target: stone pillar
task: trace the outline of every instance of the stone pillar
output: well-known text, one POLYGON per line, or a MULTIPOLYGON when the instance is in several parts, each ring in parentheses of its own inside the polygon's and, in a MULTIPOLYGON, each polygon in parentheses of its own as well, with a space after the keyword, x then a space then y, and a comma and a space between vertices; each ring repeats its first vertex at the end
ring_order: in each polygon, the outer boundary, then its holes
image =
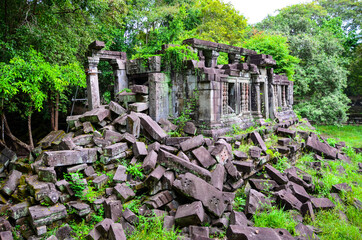
POLYGON ((209 82, 199 82, 198 86, 199 94, 199 101, 198 118, 199 122, 203 122, 211 125, 220 121, 222 114, 222 103, 221 86, 222 82, 211 81, 209 82))
POLYGON ((163 73, 151 73, 150 72, 148 81, 149 83, 149 114, 152 119, 156 121, 157 121, 162 118, 163 118, 167 119, 169 114, 169 87, 167 82, 167 76, 163 73))
POLYGON ((294 104, 293 93, 293 83, 289 84, 291 85, 288 85, 288 104, 290 107, 291 109, 293 104, 294 104))
POLYGON ((99 62, 99 58, 93 57, 88 57, 88 63, 87 80, 87 90, 88 106, 89 110, 92 110, 99 107, 100 105, 100 95, 99 91, 98 74, 98 69, 97 67, 99 62))
POLYGON ((262 117, 261 110, 261 104, 260 89, 260 83, 255 83, 255 87, 256 99, 256 112, 257 110, 256 115, 258 117, 262 117))
POLYGON ((128 82, 128 78, 126 74, 126 60, 116 59, 114 59, 110 61, 111 66, 112 66, 114 78, 114 94, 115 96, 122 90, 126 88, 129 88, 128 82))
POLYGON ((265 113, 265 118, 269 118, 269 102, 268 91, 269 93, 268 88, 268 84, 269 86, 268 82, 267 77, 264 84, 264 90, 263 95, 264 99, 265 113))
POLYGON ((282 98, 282 90, 281 85, 276 85, 277 89, 278 106, 277 107, 281 109, 282 109, 283 105, 282 98))
POLYGON ((203 54, 205 58, 205 65, 206 67, 210 67, 213 68, 217 66, 217 59, 219 55, 219 52, 212 50, 205 50, 204 49, 203 54))

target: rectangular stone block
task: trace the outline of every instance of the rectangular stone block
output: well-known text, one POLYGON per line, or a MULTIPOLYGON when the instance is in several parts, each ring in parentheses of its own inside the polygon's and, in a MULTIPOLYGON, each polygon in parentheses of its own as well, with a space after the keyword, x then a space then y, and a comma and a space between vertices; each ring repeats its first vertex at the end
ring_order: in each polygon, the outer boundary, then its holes
POLYGON ((87 163, 92 163, 96 161, 97 159, 97 149, 90 148, 90 149, 75 150, 71 150, 53 151, 44 152, 44 163, 48 166, 64 166, 80 164, 87 163))
POLYGON ((48 225, 58 220, 64 219, 67 215, 67 212, 65 206, 61 204, 56 204, 56 205, 49 207, 44 207, 39 205, 31 207, 29 207, 29 210, 31 218, 31 222, 34 227, 45 226, 43 225, 48 225))
POLYGON ((128 149, 127 143, 121 142, 122 143, 118 143, 105 147, 104 150, 104 155, 109 157, 113 157, 118 155, 124 152, 128 149))

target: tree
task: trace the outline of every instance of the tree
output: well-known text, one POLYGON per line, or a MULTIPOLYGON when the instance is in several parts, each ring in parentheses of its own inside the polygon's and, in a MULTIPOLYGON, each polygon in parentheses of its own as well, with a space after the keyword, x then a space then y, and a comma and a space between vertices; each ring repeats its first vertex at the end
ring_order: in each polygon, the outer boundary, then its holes
MULTIPOLYGON (((34 111, 39 111, 43 108, 46 101, 53 93, 58 96, 65 91, 65 89, 71 85, 75 85, 85 87, 85 75, 82 68, 79 64, 74 63, 63 65, 52 64, 46 61, 43 56, 34 49, 30 49, 25 55, 18 55, 13 58, 7 63, 0 63, 0 97, 4 100, 4 104, 2 108, 2 118, 5 124, 5 130, 7 135, 15 142, 29 151, 31 151, 34 147, 31 124, 31 118, 34 111), (27 123, 29 139, 29 144, 23 142, 12 134, 6 118, 6 112, 15 112, 21 115, 22 118, 27 119, 27 123)), ((53 118, 55 126, 58 125, 53 118)))
POLYGON ((272 55, 274 60, 276 60, 276 66, 274 67, 275 73, 284 73, 288 76, 289 80, 293 80, 293 76, 295 72, 295 68, 297 63, 299 63, 299 59, 291 55, 290 54, 289 46, 287 42, 287 37, 277 34, 267 34, 263 32, 256 32, 252 37, 248 39, 243 42, 242 47, 253 50, 255 50, 260 53, 272 55))
POLYGON ((294 78, 295 80, 294 88, 295 98, 295 104, 294 109, 303 116, 320 123, 337 124, 341 123, 347 120, 348 100, 344 92, 347 85, 348 48, 346 44, 348 37, 342 27, 342 22, 340 18, 334 18, 329 15, 326 9, 314 2, 307 4, 301 4, 295 5, 281 9, 276 16, 270 16, 255 26, 270 33, 279 33, 288 38, 291 54, 301 60, 296 66, 294 78))

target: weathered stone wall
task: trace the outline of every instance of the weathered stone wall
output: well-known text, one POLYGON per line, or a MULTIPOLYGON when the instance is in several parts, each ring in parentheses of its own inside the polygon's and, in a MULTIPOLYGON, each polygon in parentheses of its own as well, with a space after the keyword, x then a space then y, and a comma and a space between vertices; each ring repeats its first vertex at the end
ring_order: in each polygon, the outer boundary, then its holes
MULTIPOLYGON (((186 114, 194 120, 195 124, 203 129, 204 134, 213 136, 222 134, 230 130, 233 125, 243 128, 249 127, 258 119, 276 119, 282 122, 286 120, 294 120, 296 116, 292 110, 293 98, 293 82, 289 81, 285 75, 275 75, 272 68, 276 63, 270 55, 258 54, 254 51, 238 47, 195 39, 188 39, 182 42, 198 54, 199 60, 188 60, 184 62, 184 70, 178 71, 170 66, 161 66, 162 59, 160 55, 146 59, 126 60, 124 53, 120 53, 102 50, 103 44, 97 41, 89 46, 93 57, 89 57, 88 87, 89 105, 91 109, 96 108, 100 106, 99 100, 97 66, 99 60, 110 60, 113 67, 115 79, 115 93, 119 93, 124 88, 138 88, 143 85, 150 89, 147 93, 138 92, 117 94, 117 100, 126 107, 130 104, 132 111, 149 113, 152 118, 157 121, 161 119, 176 118, 186 114), (228 52, 229 64, 218 65, 218 58, 221 52, 228 52), (244 62, 240 61, 243 56, 244 62)), ((169 46, 165 45, 163 51, 169 46)))

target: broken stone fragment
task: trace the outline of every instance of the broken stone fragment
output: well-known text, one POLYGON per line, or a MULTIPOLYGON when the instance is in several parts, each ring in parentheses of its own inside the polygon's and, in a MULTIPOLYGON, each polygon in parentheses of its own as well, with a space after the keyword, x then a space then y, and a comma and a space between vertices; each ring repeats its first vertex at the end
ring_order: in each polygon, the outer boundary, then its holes
POLYGON ((124 166, 120 165, 117 168, 117 169, 114 175, 113 180, 116 183, 121 183, 127 180, 127 175, 126 170, 128 169, 124 166))
POLYGON ((352 188, 346 183, 340 183, 342 184, 338 184, 332 185, 332 189, 333 191, 338 193, 344 191, 352 191, 352 188))
POLYGON ((134 191, 130 188, 124 184, 118 184, 114 187, 114 191, 118 199, 119 199, 123 202, 126 202, 134 197, 135 195, 134 191))
POLYGON ((295 232, 300 236, 305 238, 306 239, 315 240, 319 239, 314 233, 312 229, 311 229, 307 226, 301 223, 299 223, 295 228, 295 232))
POLYGON ((103 206, 104 204, 105 218, 109 218, 113 220, 114 221, 119 221, 122 216, 122 202, 118 200, 110 199, 108 199, 104 201, 103 206))
POLYGON ((113 144, 104 148, 104 155, 110 157, 114 157, 121 154, 121 153, 125 152, 128 148, 127 143, 121 142, 119 143, 113 144))
POLYGON ((122 224, 118 223, 113 223, 110 228, 109 230, 108 237, 109 240, 125 240, 127 239, 125 234, 123 228, 122 224))
POLYGON ((8 178, 4 185, 2 186, 1 191, 3 193, 8 196, 10 196, 15 190, 18 185, 19 185, 21 176, 22 176, 22 173, 16 170, 12 170, 10 173, 8 178))
POLYGON ((286 184, 288 182, 288 178, 281 173, 276 169, 270 165, 268 163, 266 166, 265 164, 265 169, 269 176, 279 184, 286 184))
POLYGON ((237 171, 238 171, 245 174, 246 173, 250 173, 253 169, 254 171, 254 163, 251 161, 232 161, 233 165, 236 167, 237 171))
POLYGON ((54 167, 39 167, 38 172, 38 176, 40 181, 49 182, 55 183, 57 180, 56 171, 55 173, 54 167))
POLYGON ((267 197, 263 194, 253 189, 250 189, 248 196, 247 195, 245 210, 246 215, 252 215, 256 214, 257 211, 260 211, 266 207, 266 205, 270 205, 270 200, 266 198, 267 197))
POLYGON ((15 220, 25 217, 29 215, 29 208, 30 204, 27 202, 23 202, 18 204, 17 204, 10 207, 10 217, 14 219, 15 220))
POLYGON ((197 129, 194 123, 192 122, 186 122, 186 123, 183 129, 186 134, 192 135, 196 135, 197 129))
POLYGON ((57 131, 53 131, 51 132, 41 140, 40 140, 38 144, 44 149, 50 147, 53 141, 60 137, 60 136, 65 134, 63 130, 59 130, 57 131))
POLYGON ((226 235, 228 240, 241 240, 239 239, 254 240, 270 239, 274 240, 292 240, 295 238, 285 229, 274 229, 270 228, 254 227, 250 227, 235 225, 230 225, 228 229, 227 230, 226 235))
POLYGON ((146 94, 147 96, 148 92, 148 87, 145 85, 133 85, 131 88, 131 89, 133 93, 146 94))
POLYGON ((247 226, 249 222, 249 220, 248 220, 243 212, 239 212, 232 210, 230 214, 230 225, 234 225, 247 226))
POLYGON ((112 219, 106 218, 104 220, 96 224, 94 228, 95 229, 100 233, 100 235, 106 238, 108 235, 109 230, 111 226, 114 222, 112 219))
POLYGON ((225 168, 228 174, 235 180, 239 180, 241 178, 241 174, 238 171, 236 167, 231 161, 227 161, 225 165, 225 168))
POLYGON ((239 151, 233 151, 233 153, 236 159, 241 160, 247 160, 248 158, 247 154, 243 152, 239 151))
POLYGON ((91 144, 93 140, 93 135, 91 134, 83 134, 85 135, 80 135, 73 138, 72 140, 76 146, 85 146, 91 144))
POLYGON ((85 122, 81 125, 83 125, 83 132, 87 134, 87 133, 91 133, 95 130, 94 129, 91 123, 89 122, 85 122))
POLYGON ((74 192, 71 188, 69 182, 68 182, 65 180, 61 180, 55 183, 56 186, 61 192, 66 193, 72 196, 74 195, 74 192))
POLYGON ((95 171, 93 167, 92 166, 88 166, 88 167, 84 169, 84 172, 85 176, 89 177, 95 174, 95 171))
POLYGON ((88 148, 90 149, 75 150, 71 150, 53 151, 44 152, 44 162, 47 166, 51 167, 60 166, 66 166, 87 163, 92 163, 96 161, 97 159, 97 149, 93 148, 88 148))
POLYGON ((158 122, 161 126, 163 130, 167 132, 171 131, 175 131, 178 127, 167 119, 163 118, 162 117, 159 121, 158 119, 158 122))
POLYGON ((265 150, 266 152, 267 148, 264 141, 263 140, 259 133, 260 132, 255 131, 250 134, 251 139, 255 145, 259 146, 264 152, 265 150))
POLYGON ((137 102, 135 103, 129 104, 128 107, 130 111, 133 111, 138 113, 148 110, 149 106, 148 102, 137 102))
POLYGON ((113 101, 111 101, 108 106, 111 111, 118 115, 121 115, 127 111, 122 107, 122 106, 117 103, 113 101))
POLYGON ((283 139, 278 139, 278 144, 280 144, 282 146, 286 146, 290 144, 291 143, 291 139, 289 138, 281 138, 283 139))
POLYGON ((138 138, 140 133, 140 120, 138 116, 133 112, 130 113, 132 114, 127 115, 126 122, 126 130, 128 133, 132 135, 136 138, 138 138))
POLYGON ((60 197, 60 192, 59 192, 54 189, 52 189, 52 190, 48 192, 48 193, 44 195, 44 198, 43 196, 45 202, 50 205, 55 205, 58 201, 60 197))
POLYGON ((0 240, 12 240, 13 238, 12 232, 10 231, 3 231, 1 232, 0 233, 0 240))
POLYGON ((165 138, 168 136, 164 130, 150 117, 148 115, 142 114, 138 114, 141 120, 141 124, 142 126, 151 137, 157 141, 163 143, 165 138))
POLYGON ((216 216, 220 217, 224 212, 227 206, 227 202, 224 197, 222 191, 218 190, 213 186, 202 179, 190 173, 186 173, 185 175, 180 175, 180 177, 174 181, 173 185, 175 189, 176 189, 181 193, 196 200, 201 201, 206 209, 210 212, 216 216))
POLYGON ((294 209, 301 212, 302 202, 297 199, 293 194, 288 191, 284 190, 279 190, 281 191, 276 192, 277 199, 280 205, 281 204, 286 210, 290 210, 294 209))
POLYGON ((124 136, 121 134, 117 132, 110 130, 105 130, 104 133, 104 139, 111 142, 111 143, 115 143, 120 142, 123 138, 124 136))
POLYGON ((198 148, 193 150, 192 152, 193 154, 199 162, 204 168, 208 168, 216 163, 216 161, 206 149, 202 146, 198 148))
POLYGON ((143 162, 142 167, 143 168, 145 173, 147 174, 155 168, 157 161, 158 154, 153 150, 152 150, 150 151, 149 151, 147 156, 146 157, 143 162))
POLYGON ((209 227, 194 226, 190 225, 192 226, 189 226, 189 234, 192 240, 193 239, 201 239, 203 237, 208 238, 209 236, 209 227))
POLYGON ((253 146, 249 148, 249 153, 250 157, 254 159, 258 159, 260 158, 262 149, 260 149, 260 148, 256 146, 253 146))
POLYGON ((207 181, 210 181, 211 177, 211 173, 205 169, 194 164, 190 162, 176 156, 163 150, 160 150, 158 156, 158 163, 168 168, 174 169, 178 172, 181 173, 185 173, 190 172, 198 176, 199 176, 207 181))
POLYGON ((87 240, 97 240, 101 239, 102 235, 95 229, 92 229, 88 234, 86 237, 87 240))
POLYGON ((167 204, 173 200, 173 198, 170 192, 166 190, 167 191, 163 191, 149 198, 149 200, 145 203, 146 205, 151 207, 152 209, 156 209, 161 207, 167 204))
POLYGON ((223 187, 224 178, 225 176, 225 169, 223 165, 221 164, 217 164, 216 167, 212 173, 211 171, 211 184, 217 189, 221 191, 222 191, 223 187))
POLYGON ((311 202, 314 208, 318 210, 325 210, 334 208, 335 206, 333 202, 327 198, 311 198, 311 202))
POLYGON ((124 219, 128 222, 133 225, 135 225, 139 223, 139 219, 136 214, 131 211, 131 210, 127 208, 127 209, 124 210, 122 214, 124 219))
POLYGON ((297 199, 303 203, 304 203, 310 200, 310 196, 309 195, 303 187, 295 183, 291 182, 288 184, 290 189, 291 189, 293 193, 296 197, 297 199))
POLYGON ((169 231, 172 229, 175 224, 175 217, 173 216, 166 216, 165 215, 164 220, 163 228, 169 231))
POLYGON ((320 142, 317 135, 313 133, 312 133, 310 137, 309 136, 306 142, 306 147, 318 153, 319 154, 323 155, 332 159, 336 159, 337 155, 337 149, 336 149, 332 147, 328 144, 320 142))
POLYGON ((229 152, 226 146, 222 144, 215 145, 211 152, 211 155, 215 157, 215 158, 218 162, 223 164, 231 157, 229 152))
POLYGON ((68 173, 73 173, 80 172, 86 169, 89 166, 86 164, 79 164, 81 165, 77 165, 72 167, 68 167, 67 170, 68 173))
POLYGON ((100 189, 108 182, 108 176, 104 174, 101 174, 103 175, 97 177, 93 180, 93 184, 95 187, 95 188, 99 190, 100 189))
POLYGON ((253 188, 260 192, 267 191, 273 191, 276 187, 280 186, 273 180, 259 179, 249 179, 249 182, 252 188, 253 188))
POLYGON ((43 225, 48 225, 58 220, 64 219, 67 215, 67 212, 65 206, 61 204, 60 204, 55 205, 50 207, 46 207, 40 206, 39 205, 30 207, 29 208, 32 224, 34 227, 45 226, 43 225))
POLYGON ((148 153, 147 150, 146 146, 144 142, 135 142, 133 145, 133 151, 134 155, 136 158, 139 157, 143 157, 147 156, 148 153))
POLYGON ((285 128, 280 128, 280 127, 277 129, 277 133, 282 136, 288 137, 292 137, 290 138, 294 139, 296 135, 296 132, 292 130, 285 128))
POLYGON ((199 135, 197 136, 182 142, 180 144, 182 151, 186 152, 187 151, 191 150, 200 146, 204 144, 204 139, 202 135, 199 135))
POLYGON ((73 202, 69 203, 70 206, 75 213, 77 215, 81 217, 85 216, 90 213, 91 209, 89 205, 84 203, 78 202, 73 202))
POLYGON ((99 107, 101 108, 96 108, 83 114, 83 115, 79 117, 79 119, 81 122, 85 122, 98 123, 102 121, 106 118, 110 116, 110 110, 103 107, 99 107))
POLYGON ((176 213, 175 218, 175 223, 181 227, 183 227, 191 225, 196 225, 200 224, 204 221, 205 217, 205 213, 201 201, 197 201, 190 204, 187 204, 179 206, 176 213))

